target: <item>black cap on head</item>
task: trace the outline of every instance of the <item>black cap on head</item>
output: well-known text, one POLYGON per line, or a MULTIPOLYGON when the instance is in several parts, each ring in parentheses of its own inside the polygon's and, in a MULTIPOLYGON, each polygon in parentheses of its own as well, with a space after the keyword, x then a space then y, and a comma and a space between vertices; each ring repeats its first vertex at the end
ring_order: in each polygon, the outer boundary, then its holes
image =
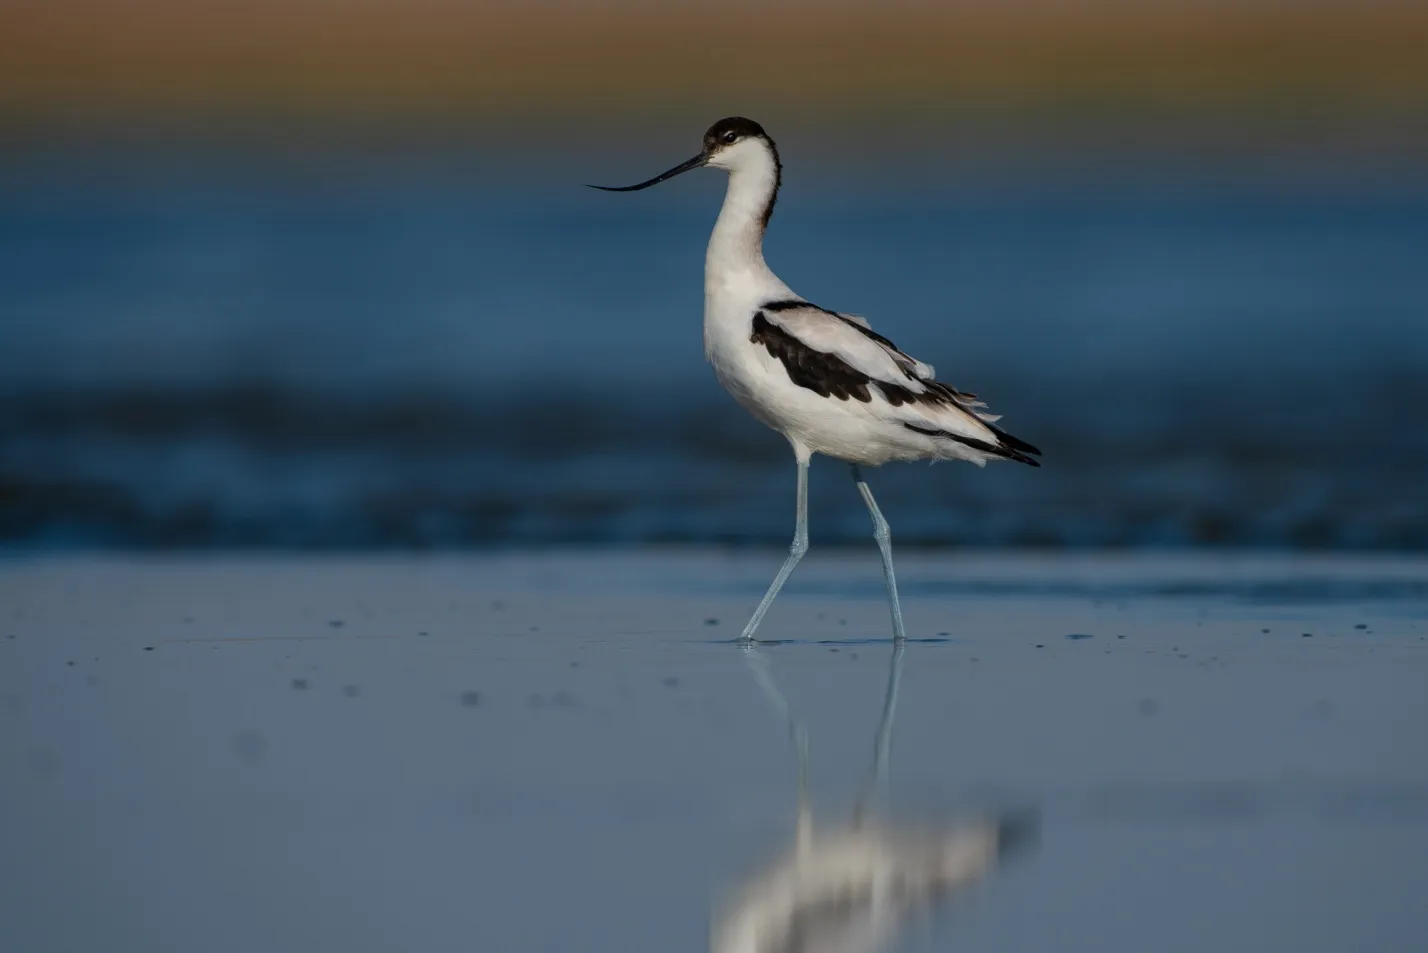
POLYGON ((713 124, 706 133, 703 140, 706 152, 710 152, 720 147, 731 144, 742 138, 756 137, 768 139, 767 134, 757 122, 743 117, 727 117, 713 124))

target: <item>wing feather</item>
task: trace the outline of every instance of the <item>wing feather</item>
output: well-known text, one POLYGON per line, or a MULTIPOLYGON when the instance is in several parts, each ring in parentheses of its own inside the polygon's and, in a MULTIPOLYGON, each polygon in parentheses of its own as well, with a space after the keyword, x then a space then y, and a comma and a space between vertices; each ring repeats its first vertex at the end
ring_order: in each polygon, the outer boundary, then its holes
POLYGON ((893 342, 873 331, 864 318, 831 311, 799 299, 764 303, 755 318, 753 338, 781 360, 794 382, 828 396, 871 403, 874 390, 891 407, 894 418, 912 430, 934 436, 943 436, 980 450, 1035 464, 1025 453, 1039 454, 1035 448, 992 425, 1000 416, 984 412, 985 403, 935 378, 933 368, 900 350, 893 342))
POLYGON ((875 381, 902 386, 911 385, 920 394, 925 388, 910 366, 916 363, 899 351, 880 340, 867 329, 843 319, 840 315, 810 306, 764 310, 767 321, 811 350, 836 357, 854 371, 875 381))

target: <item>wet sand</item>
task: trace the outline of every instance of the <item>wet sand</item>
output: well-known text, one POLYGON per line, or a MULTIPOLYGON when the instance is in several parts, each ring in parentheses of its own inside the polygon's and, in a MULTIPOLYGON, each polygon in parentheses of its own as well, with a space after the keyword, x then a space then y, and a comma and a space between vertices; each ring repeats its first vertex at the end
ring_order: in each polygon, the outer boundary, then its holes
MULTIPOLYGON (((751 676, 745 651, 730 643, 778 563, 777 553, 669 552, 419 557, 12 558, 0 567, 0 941, 5 950, 607 950, 634 953, 707 947, 711 913, 747 873, 785 849, 793 833, 794 762, 786 728, 751 676)), ((902 948, 978 950, 1420 950, 1428 946, 1422 903, 1428 872, 1428 561, 1407 559, 1156 556, 907 555, 900 562, 909 634, 884 816, 901 823, 1003 808, 1038 812, 1041 835, 953 905, 911 928, 902 948)), ((875 554, 811 554, 765 622, 763 656, 811 739, 813 800, 820 818, 845 818, 872 752, 891 647, 875 554)))

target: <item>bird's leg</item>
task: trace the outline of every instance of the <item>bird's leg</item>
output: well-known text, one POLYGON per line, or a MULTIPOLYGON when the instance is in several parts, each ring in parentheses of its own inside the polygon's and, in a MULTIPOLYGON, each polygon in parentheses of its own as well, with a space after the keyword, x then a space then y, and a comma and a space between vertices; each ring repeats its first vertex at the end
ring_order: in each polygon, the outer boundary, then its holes
POLYGON ((800 458, 797 462, 797 509, 795 533, 788 556, 743 631, 741 638, 747 642, 753 641, 755 632, 772 603, 791 573, 808 549, 807 520, 807 488, 808 460, 800 458))
POLYGON ((873 799, 876 790, 880 788, 886 791, 887 785, 889 751, 900 685, 903 655, 906 643, 901 639, 894 643, 883 707, 875 742, 873 764, 855 808, 854 816, 855 824, 862 821, 873 799))
POLYGON ((874 536, 880 551, 887 595, 893 625, 895 642, 905 640, 905 634, 896 583, 892 558, 889 526, 878 507, 871 491, 857 466, 852 464, 851 469, 853 478, 870 512, 874 528, 874 536))

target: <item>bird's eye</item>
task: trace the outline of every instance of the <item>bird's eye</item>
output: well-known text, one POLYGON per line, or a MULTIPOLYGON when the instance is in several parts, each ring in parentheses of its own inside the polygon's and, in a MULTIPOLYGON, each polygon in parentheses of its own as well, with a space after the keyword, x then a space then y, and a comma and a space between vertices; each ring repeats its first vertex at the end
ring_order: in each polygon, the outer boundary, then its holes
POLYGON ((731 144, 737 140, 737 133, 731 130, 724 133, 722 137, 723 141, 728 144, 731 144))

